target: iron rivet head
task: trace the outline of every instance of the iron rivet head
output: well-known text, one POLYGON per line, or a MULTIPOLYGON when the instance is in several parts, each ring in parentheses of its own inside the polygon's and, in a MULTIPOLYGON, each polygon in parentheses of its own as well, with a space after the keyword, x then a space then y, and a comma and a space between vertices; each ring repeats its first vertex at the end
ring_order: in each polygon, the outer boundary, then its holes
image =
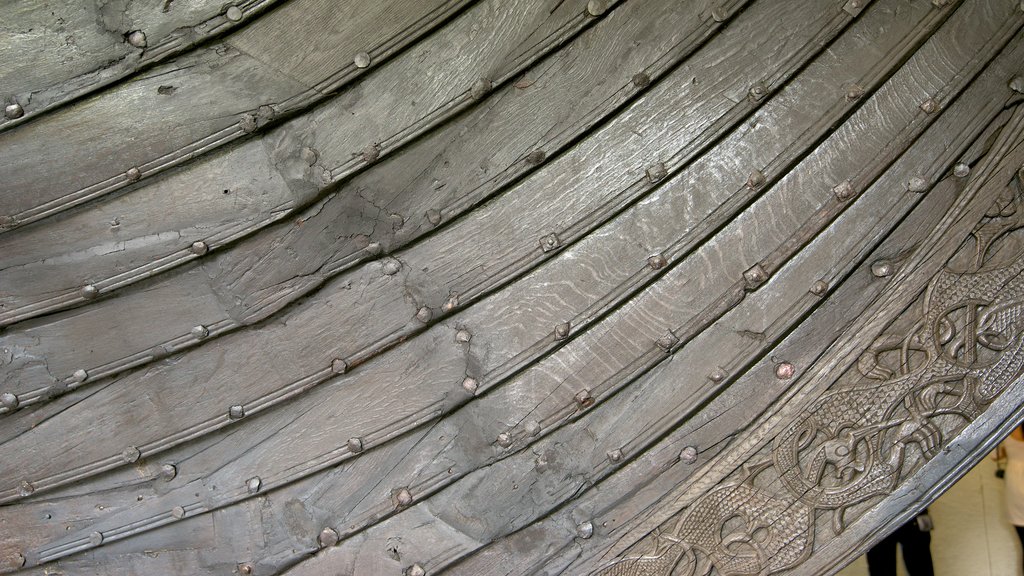
POLYGON ((594 532, 594 524, 590 521, 584 521, 577 525, 577 536, 582 539, 588 539, 592 537, 594 532))
POLYGON ((750 99, 756 102, 762 100, 768 93, 767 88, 763 82, 758 82, 751 87, 749 91, 749 95, 750 99))
POLYGON ((78 383, 85 382, 88 378, 88 374, 86 370, 82 369, 79 369, 74 371, 71 377, 73 381, 78 383))
MULTIPOLYGON (((1008 85, 1010 89, 1018 93, 1024 94, 1024 76, 1014 76, 1010 81, 1008 85)), ((1022 2, 1022 9, 1024 9, 1024 2, 1022 2)))
POLYGON ((419 564, 417 563, 412 565, 405 570, 405 576, 426 576, 426 572, 424 568, 419 564))
POLYGON ((91 284, 83 286, 80 290, 80 294, 82 298, 89 299, 93 299, 97 297, 99 293, 98 288, 94 285, 91 284))
POLYGON ((533 436, 537 436, 541 431, 541 426, 539 422, 535 421, 531 421, 526 424, 525 429, 528 435, 533 436))
POLYGON ((99 531, 95 531, 90 533, 88 538, 90 543, 94 546, 98 546, 103 543, 104 538, 103 534, 99 531))
POLYGON ((172 516, 177 519, 181 519, 185 517, 186 512, 182 506, 174 506, 171 511, 172 516))
POLYGON ((410 491, 407 487, 402 487, 395 491, 394 496, 395 502, 397 507, 408 507, 413 501, 413 497, 410 491))
POLYGON ((350 452, 357 454, 362 452, 364 448, 363 442, 362 438, 358 437, 353 437, 348 440, 346 444, 347 447, 350 452))
POLYGON ((337 374, 345 374, 348 370, 348 366, 347 362, 343 359, 339 358, 334 358, 331 363, 331 369, 332 373, 337 374))
POLYGON ((571 322, 565 322, 555 326, 554 331, 554 336, 556 340, 561 340, 565 338, 569 335, 571 328, 571 322))
POLYGON ((0 394, 0 405, 2 405, 9 410, 14 410, 18 408, 20 404, 20 400, 16 395, 12 393, 7 392, 0 394))
POLYGON ((608 460, 614 463, 621 461, 623 454, 620 449, 617 449, 607 452, 607 456, 608 460))
POLYGON ((832 191, 835 196, 840 202, 844 202, 854 197, 856 192, 852 184, 849 180, 845 180, 833 187, 832 191))
POLYGON ((871 264, 871 271, 874 276, 881 278, 891 276, 894 272, 894 267, 890 261, 886 260, 877 260, 871 264))
POLYGON ((766 182, 766 178, 764 174, 759 170, 754 170, 749 176, 746 183, 747 187, 751 189, 757 189, 763 186, 766 182))
POLYGON ((560 245, 560 240, 556 233, 552 233, 545 236, 540 239, 540 246, 543 252, 548 252, 555 249, 560 245))
POLYGON ((459 300, 458 294, 452 293, 447 300, 442 306, 442 310, 445 312, 450 312, 458 306, 459 300))
POLYGON ((423 306, 418 309, 415 316, 418 321, 425 323, 430 321, 432 317, 432 313, 429 307, 423 306))
POLYGON ((665 257, 661 254, 657 254, 649 257, 647 261, 649 266, 653 270, 658 270, 662 268, 667 265, 667 261, 665 257))
POLYGON ((584 389, 577 393, 574 397, 575 402, 580 409, 588 408, 594 404, 594 399, 591 395, 589 389, 584 389))
POLYGON ((795 373, 795 367, 791 363, 787 362, 781 362, 776 365, 775 370, 775 374, 778 379, 785 380, 791 379, 795 373))
POLYGON ((948 4, 948 0, 932 0, 932 3, 934 7, 940 8, 944 7, 948 4))
POLYGON ((742 274, 746 283, 746 290, 753 290, 759 287, 767 281, 767 274, 761 265, 757 263, 742 274))
POLYGON ((822 296, 828 291, 829 287, 828 281, 820 280, 816 280, 812 285, 809 291, 813 294, 817 296, 822 296))
POLYGON ((681 451, 679 456, 681 461, 687 464, 692 464, 696 462, 698 457, 698 453, 697 449, 693 446, 685 446, 681 451))
POLYGON ((335 374, 343 374, 348 372, 348 363, 342 358, 336 358, 333 360, 331 360, 331 371, 335 374))
POLYGON ((191 245, 190 250, 194 255, 202 256, 208 253, 209 247, 207 243, 203 241, 196 241, 191 245))
POLYGON ((920 104, 920 109, 927 114, 932 114, 938 111, 939 107, 938 103, 932 98, 929 98, 920 104))
POLYGON ((132 167, 125 172, 126 179, 129 183, 133 183, 139 181, 142 176, 140 169, 136 167, 132 167))
POLYGON ((242 19, 243 15, 242 11, 236 6, 232 5, 227 8, 225 12, 225 16, 229 21, 236 22, 240 21, 242 19))
POLYGON ((727 376, 725 370, 720 367, 716 367, 711 373, 708 377, 714 382, 720 382, 725 380, 727 376))
POLYGON ((339 534, 332 527, 324 527, 321 531, 318 537, 318 542, 320 546, 325 548, 335 546, 340 540, 339 534))
POLYGON ((667 170, 664 164, 659 162, 652 165, 646 171, 646 175, 650 183, 654 183, 664 179, 667 175, 667 170))
POLYGON ((493 83, 488 78, 480 78, 473 83, 470 89, 470 97, 475 100, 481 100, 493 89, 493 83))
POLYGON ((247 133, 252 133, 257 129, 258 125, 256 116, 252 113, 245 113, 240 118, 239 123, 240 129, 247 133))
POLYGON ((678 339, 675 334, 670 331, 663 335, 656 341, 656 345, 664 351, 667 352, 671 352, 674 346, 678 343, 678 339))
POLYGON ((171 481, 176 477, 177 473, 177 469, 175 465, 170 463, 166 463, 161 466, 161 476, 164 481, 171 481))
POLYGON ((479 385, 478 381, 474 378, 467 375, 463 381, 462 385, 465 390, 471 394, 475 395, 478 391, 479 385))
POLYGON ((12 103, 5 106, 4 114, 6 118, 11 119, 16 119, 22 117, 24 114, 24 109, 20 104, 16 103, 12 103))
POLYGON ((544 162, 546 158, 546 153, 542 150, 536 150, 527 155, 527 161, 534 165, 538 165, 544 162))
POLYGON ((314 166, 319 158, 318 152, 314 149, 310 147, 303 147, 300 151, 300 157, 305 164, 310 167, 314 166))
POLYGON ((465 329, 461 329, 456 332, 455 337, 455 341, 458 343, 469 343, 472 337, 469 331, 465 329))
POLYGON ((371 59, 370 55, 366 52, 361 52, 356 54, 354 58, 354 63, 357 68, 364 69, 368 67, 371 63, 371 59))
POLYGON ((500 446, 504 448, 508 448, 514 442, 510 434, 506 432, 503 432, 498 435, 496 439, 496 443, 500 446))
POLYGON ((147 45, 147 41, 146 34, 140 30, 136 30, 129 33, 127 39, 128 43, 133 46, 137 48, 145 48, 147 45))
POLYGON ((232 420, 237 420, 243 418, 245 415, 245 411, 243 405, 232 405, 229 409, 229 418, 232 420))
POLYGON ((728 17, 728 13, 720 6, 716 6, 712 8, 711 13, 712 19, 716 22, 720 23, 725 21, 728 17))
POLYGON ((864 93, 864 89, 860 86, 856 84, 852 84, 847 90, 845 97, 849 100, 852 101, 856 100, 862 97, 864 93))
POLYGON ((595 17, 600 16, 607 10, 607 3, 603 0, 590 0, 587 5, 587 13, 591 16, 595 17))
POLYGON ((634 75, 631 80, 633 85, 638 88, 644 88, 648 87, 651 83, 651 79, 649 75, 643 72, 641 72, 634 75))
POLYGON ((127 463, 134 463, 138 461, 141 456, 141 452, 137 447, 133 446, 129 446, 128 448, 124 449, 121 455, 123 460, 127 463))
POLYGON ((238 565, 238 569, 239 573, 244 574, 250 574, 253 572, 253 568, 251 564, 246 563, 242 563, 238 565))
POLYGON ((19 486, 19 493, 22 497, 26 497, 30 495, 34 492, 34 486, 28 481, 22 481, 19 486))
POLYGON ((246 487, 249 494, 256 494, 260 489, 262 485, 261 479, 257 476, 249 479, 246 483, 246 487))
POLYGON ((366 146, 360 153, 363 161, 367 163, 371 163, 377 160, 380 156, 381 148, 379 144, 375 143, 366 146))
POLYGON ((441 221, 441 215, 439 211, 435 209, 429 209, 426 213, 427 220, 434 226, 438 225, 441 221))
POLYGON ((970 173, 970 168, 968 164, 962 163, 957 163, 953 169, 953 173, 956 177, 961 178, 967 177, 970 173))
POLYGON ((197 339, 203 339, 209 336, 209 329, 202 325, 197 325, 191 329, 190 333, 193 338, 197 339))
POLYGON ((907 186, 908 191, 916 193, 922 193, 928 191, 928 182, 924 178, 919 176, 914 176, 908 181, 907 186))
POLYGON ((394 258, 387 258, 382 261, 381 266, 382 273, 389 276, 397 274, 401 269, 401 262, 394 258))

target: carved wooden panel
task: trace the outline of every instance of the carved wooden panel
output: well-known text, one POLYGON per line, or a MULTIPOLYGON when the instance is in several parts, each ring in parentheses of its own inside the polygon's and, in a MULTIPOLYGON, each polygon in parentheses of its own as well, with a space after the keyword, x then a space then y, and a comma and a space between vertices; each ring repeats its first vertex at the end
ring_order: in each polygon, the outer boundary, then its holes
POLYGON ((35 0, 19 5, 0 26, 8 116, 0 133, 0 571, 33 574, 564 574, 686 576, 832 573, 941 492, 1022 417, 1024 352, 1024 7, 1007 0, 739 0, 361 1, 291 0, 224 6, 174 0, 145 13, 135 4, 54 10, 35 0), (78 35, 74 47, 46 43, 64 31, 78 35), (46 47, 37 66, 26 65, 25 51, 46 47), (92 41, 105 52, 77 52, 92 41))

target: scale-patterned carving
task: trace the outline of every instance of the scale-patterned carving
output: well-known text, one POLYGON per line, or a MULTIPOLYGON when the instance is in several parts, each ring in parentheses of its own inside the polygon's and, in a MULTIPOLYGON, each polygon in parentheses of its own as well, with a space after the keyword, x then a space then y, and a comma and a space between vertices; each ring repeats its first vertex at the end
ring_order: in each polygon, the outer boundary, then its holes
POLYGON ((887 495, 971 423, 1024 369, 1024 247, 1012 233, 1024 227, 1024 195, 1017 181, 1000 196, 971 234, 971 242, 934 277, 918 301, 863 353, 857 364, 858 376, 823 395, 726 484, 714 488, 611 565, 598 572, 601 576, 723 575, 732 576, 773 574, 798 565, 812 553, 816 519, 831 515, 833 533, 839 534, 847 527, 849 508, 887 495))

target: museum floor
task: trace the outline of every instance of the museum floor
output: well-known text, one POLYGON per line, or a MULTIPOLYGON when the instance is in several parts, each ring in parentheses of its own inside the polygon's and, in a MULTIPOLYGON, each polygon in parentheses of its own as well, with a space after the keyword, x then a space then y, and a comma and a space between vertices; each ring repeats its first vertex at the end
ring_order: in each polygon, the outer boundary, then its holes
MULTIPOLYGON (((1003 505, 1003 481, 995 477, 995 463, 987 458, 971 471, 929 508, 935 523, 931 547, 936 576, 1017 576, 1022 574, 1019 546, 1012 527, 1007 522, 1003 505)), ((867 576, 867 564, 862 556, 841 572, 838 576, 867 576)), ((907 575, 900 560, 900 576, 907 575)))

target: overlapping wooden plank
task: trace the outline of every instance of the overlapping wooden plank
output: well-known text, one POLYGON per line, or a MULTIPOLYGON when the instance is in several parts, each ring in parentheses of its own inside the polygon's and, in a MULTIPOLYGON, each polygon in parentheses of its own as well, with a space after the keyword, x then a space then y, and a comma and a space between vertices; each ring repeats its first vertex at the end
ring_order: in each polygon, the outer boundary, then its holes
MULTIPOLYGON (((703 379, 693 373, 707 365, 708 349, 700 356, 692 357, 688 372, 663 388, 660 394, 648 394, 654 400, 633 401, 644 406, 610 419, 607 414, 586 417, 587 425, 568 438, 560 429, 555 438, 533 445, 531 425, 542 434, 553 422, 540 416, 555 412, 541 405, 557 393, 536 378, 517 393, 501 399, 513 425, 505 432, 511 436, 510 449, 524 448, 514 457, 479 470, 449 489, 430 499, 343 543, 339 548, 325 552, 318 567, 296 573, 326 573, 339 569, 359 574, 362 566, 389 562, 377 546, 382 538, 398 538, 426 570, 438 571, 501 531, 522 528, 535 518, 546 516, 549 506, 558 506, 605 474, 616 457, 605 454, 640 453, 645 444, 674 428, 675 424, 660 421, 666 404, 679 393, 679 384, 703 379), (639 446, 615 442, 616 437, 635 437, 639 446), (537 390, 540 403, 530 412, 531 392, 537 390), (555 468, 552 476, 544 476, 548 468, 555 468), (579 462, 573 456, 583 453, 579 462)), ((738 318, 739 326, 725 325, 725 331, 753 333, 751 325, 778 338, 802 313, 794 308, 794 300, 815 301, 815 295, 780 289, 738 318)), ((550 358, 561 383, 567 387, 558 403, 572 405, 572 393, 586 384, 601 381, 593 375, 605 368, 600 363, 615 363, 610 357, 613 346, 598 347, 601 358, 589 357, 586 352, 569 354, 574 342, 550 358)), ((824 254, 845 254, 842 244, 854 245, 864 237, 863 229, 877 205, 892 197, 891 191, 877 186, 856 205, 832 238, 819 247, 824 254)), ((945 158, 935 163, 949 165, 953 158, 933 144, 928 152, 945 158)), ((691 411, 705 400, 698 395, 683 404, 681 412, 691 411)), ((439 426, 432 432, 447 438, 459 432, 439 426)), ((668 317, 673 310, 655 310, 644 319, 653 324, 659 311, 668 317)), ((653 298, 649 308, 670 300, 664 292, 653 298)), ((1021 45, 1003 61, 1017 63, 1021 45)), ((742 351, 745 336, 741 333, 731 344, 742 351)), ((600 403, 601 386, 593 386, 589 392, 600 403)), ((899 187, 912 171, 905 170, 896 180, 899 187)), ((588 521, 585 510, 577 508, 575 516, 584 515, 578 522, 588 521)), ((808 263, 820 262, 822 254, 809 255, 808 263)), ((619 337, 614 344, 627 347, 627 338, 619 337)), ((434 470, 419 468, 415 474, 430 475, 434 470)), ((674 293, 692 295, 694 291, 679 290, 677 285, 674 293)), ((394 570, 402 568, 392 560, 388 565, 394 570)), ((633 332, 642 326, 637 322, 632 323, 633 332)), ((718 380, 713 376, 705 377, 705 382, 718 380)), ((973 120, 974 113, 965 116, 967 121, 973 120)), ((805 287, 813 282, 805 276, 805 287)), ((644 306, 638 302, 631 312, 644 306)), ((721 339, 713 344, 721 350, 721 339)), ((501 429, 500 421, 490 429, 501 429)), ((778 375, 778 363, 771 370, 778 375)), ((900 217, 893 214, 892 224, 900 217)), ((622 376, 631 379, 631 371, 622 376)), ((884 208, 876 213, 887 214, 884 208)))
POLYGON ((115 2, 90 5, 79 3, 12 2, 4 6, 4 18, 0 25, 0 60, 6 64, 0 72, 0 85, 5 89, 0 96, 6 112, 0 118, 0 131, 18 125, 45 112, 119 80, 138 70, 178 54, 206 40, 229 31, 254 19, 276 4, 280 0, 246 0, 228 4, 212 0, 172 3, 115 2))
MULTIPOLYGON (((673 390, 670 402, 683 403, 693 396, 682 396, 674 383, 691 383, 724 364, 736 367, 722 375, 729 386, 671 432, 666 440, 644 450, 635 437, 625 442, 622 456, 638 458, 580 497, 574 507, 563 508, 554 515, 496 544, 456 569, 454 573, 481 573, 530 574, 542 569, 555 574, 574 561, 589 562, 588 566, 601 566, 605 551, 629 530, 632 521, 660 508, 660 498, 686 481, 692 471, 721 450, 738 432, 735 422, 751 422, 793 382, 775 376, 777 363, 782 359, 798 367, 808 367, 889 282, 888 276, 878 276, 878 262, 898 264, 919 245, 963 189, 964 179, 946 174, 882 245, 869 253, 866 238, 849 244, 850 261, 864 260, 857 270, 845 278, 838 274, 830 254, 842 253, 828 247, 836 233, 833 229, 815 240, 801 257, 779 273, 764 289, 753 294, 693 342, 639 380, 629 394, 612 398, 609 403, 626 403, 619 411, 631 419, 651 404, 646 398, 662 401, 657 390, 673 390), (775 346, 757 362, 743 363, 741 356, 753 357, 746 334, 778 297, 809 285, 813 290, 827 277, 825 292, 814 294, 826 300, 777 346, 773 343, 786 332, 781 324, 769 325, 759 346, 775 346), (651 456, 668 451, 670 469, 651 474, 651 456), (576 524, 584 519, 592 520, 596 537, 590 540, 577 538, 576 524), (695 463, 677 461, 686 445, 697 450, 695 463), (589 512, 589 517, 573 520, 575 507, 589 512), (499 570, 515 550, 516 565, 499 570), (823 276, 822 264, 832 269, 823 276), (708 370, 693 370, 694 365, 708 370)), ((929 135, 956 128, 943 119, 889 172, 874 185, 900 189, 902 177, 917 177, 928 155, 946 162, 957 152, 928 141, 929 135)), ((1010 115, 1004 111, 986 129, 959 161, 973 166, 1010 115)), ((977 132, 977 126, 991 117, 988 112, 980 116, 962 107, 946 112, 972 125, 958 142, 956 149, 977 132)), ((964 98, 1000 92, 998 84, 988 85, 983 78, 964 98)), ((786 315, 800 316, 802 309, 788 309, 786 315)))
MULTIPOLYGON (((702 505, 703 494, 727 492, 737 484, 723 480, 755 474, 757 469, 740 466, 752 456, 785 449, 785 438, 765 438, 762 431, 771 426, 790 434, 807 416, 786 421, 810 405, 822 410, 836 410, 829 402, 844 394, 861 395, 862 402, 848 408, 862 419, 872 419, 887 398, 904 399, 906 383, 923 375, 925 384, 940 386, 957 383, 954 373, 943 378, 927 371, 871 373, 871 365, 850 369, 861 358, 870 357, 876 344, 883 350, 889 345, 875 338, 890 325, 920 326, 922 308, 929 320, 942 319, 941 314, 928 314, 927 299, 949 288, 959 288, 961 296, 975 294, 996 304, 1014 306, 1023 280, 1018 246, 1011 246, 993 266, 982 266, 974 271, 945 268, 949 258, 965 247, 965 261, 974 264, 975 247, 966 237, 992 207, 1003 208, 1000 199, 1009 184, 1017 196, 1023 191, 1012 182, 1023 160, 1024 115, 1018 105, 989 155, 973 168, 965 191, 889 281, 885 290, 870 302, 861 315, 842 327, 829 347, 783 395, 748 428, 741 441, 731 441, 693 480, 670 493, 661 509, 648 509, 632 531, 646 534, 667 520, 681 527, 686 519, 674 514, 679 510, 702 505), (836 390, 832 394, 808 393, 809 383, 828 381, 822 388, 836 390), (897 308, 896 314, 871 314, 889 305, 897 308), (993 283, 985 283, 983 275, 1001 276, 993 283), (877 387, 863 380, 873 377, 884 384, 877 387), (805 406, 778 409, 791 401, 805 406)), ((811 486, 807 503, 818 518, 797 531, 791 521, 776 524, 797 548, 777 570, 799 566, 817 534, 829 532, 832 543, 864 537, 863 528, 853 537, 844 530, 869 508, 883 513, 890 527, 938 494, 914 483, 931 459, 942 460, 948 442, 970 425, 987 426, 994 435, 1008 413, 1019 412, 1021 356, 1014 351, 983 367, 991 378, 966 382, 959 391, 937 392, 943 397, 939 405, 924 404, 918 417, 933 422, 936 429, 913 450, 914 438, 902 435, 892 444, 897 460, 887 458, 867 463, 859 473, 872 473, 861 494, 849 492, 849 484, 840 476, 834 485, 835 503, 822 505, 811 486), (991 404, 1007 386, 1014 387, 1013 397, 999 405, 991 404), (977 417, 990 409, 1002 413, 996 421, 985 421, 977 417), (898 452, 899 444, 906 444, 906 452, 898 452), (971 403, 982 404, 973 413, 971 403), (845 510, 845 517, 831 518, 845 510)), ((851 559, 852 551, 840 544, 823 553, 818 551, 807 569, 825 574, 851 559)), ((775 503, 781 482, 769 472, 753 496, 775 503)), ((717 514, 729 514, 728 503, 719 508, 704 506, 710 515, 706 524, 690 522, 691 528, 715 530, 717 514)), ((913 425, 899 426, 899 408, 889 413, 896 423, 880 429, 910 433, 913 425)), ((855 431, 860 422, 839 417, 827 426, 842 426, 855 431)), ((637 565, 636 548, 621 558, 626 568, 637 565)), ((579 563, 577 570, 607 560, 608 556, 579 563)), ((1012 351, 1022 346, 1018 334, 1009 340, 1012 351)), ((982 458, 986 449, 984 442, 970 458, 982 458)), ((679 541, 682 551, 691 544, 686 534, 679 541)), ((712 561, 729 561, 728 552, 712 561)), ((707 542, 708 550, 717 547, 713 539, 707 542)), ((959 472, 966 471, 971 462, 964 462, 959 472)), ((1014 423, 1006 420, 1003 432, 1014 423)), ((926 366, 937 357, 929 355, 926 366)), ((863 461, 858 454, 852 463, 863 461)), ((853 480, 865 478, 855 473, 853 480)), ((923 340, 918 344, 931 347, 923 340)))
MULTIPOLYGON (((529 527, 497 541, 451 570, 452 574, 530 574, 545 570, 549 573, 571 572, 569 565, 595 557, 594 566, 602 566, 601 555, 640 513, 649 508, 657 507, 662 496, 684 482, 738 433, 735 423, 754 421, 771 399, 784 392, 791 382, 774 377, 775 358, 782 358, 801 366, 807 365, 836 337, 836 333, 857 315, 885 285, 871 271, 871 264, 876 260, 903 253, 916 247, 953 201, 963 184, 949 177, 938 185, 900 227, 826 299, 796 330, 743 373, 726 376, 732 381, 727 389, 666 436, 580 496, 573 506, 566 506, 529 527), (591 538, 580 538, 578 525, 588 520, 595 529, 591 538), (688 447, 697 452, 695 461, 684 461, 680 456, 688 447)), ((723 318, 723 326, 716 325, 671 359, 639 380, 635 390, 609 400, 609 410, 619 414, 633 414, 644 408, 641 399, 656 396, 673 382, 690 382, 693 376, 691 366, 704 363, 720 349, 719 338, 730 336, 730 330, 721 328, 733 318, 740 318, 768 300, 771 294, 767 291, 753 296, 723 318)), ((794 271, 808 280, 815 277, 794 271)), ((577 567, 577 572, 586 573, 586 569, 577 567)))
MULTIPOLYGON (((641 6, 623 5, 573 44, 527 74, 529 87, 509 86, 470 115, 380 165, 291 222, 273 226, 224 253, 212 255, 197 268, 116 299, 103 300, 90 307, 22 325, 0 340, 12 356, 4 390, 19 395, 23 407, 46 395, 44 390, 60 383, 75 387, 71 373, 81 369, 96 379, 150 361, 154 348, 174 352, 199 343, 189 332, 198 325, 208 328, 208 339, 262 319, 368 255, 367 246, 376 243, 391 250, 414 239, 433 228, 425 213, 437 204, 468 200, 471 207, 510 179, 533 168, 520 150, 533 150, 538 141, 551 155, 647 86, 634 84, 632 70, 645 69, 649 79, 658 79, 719 25, 703 10, 679 11, 669 2, 641 6), (86 348, 69 347, 69 342, 93 333, 105 326, 107 337, 86 348), (478 164, 484 161, 505 168, 482 182, 478 164), (641 25, 642 16, 661 7, 656 29, 641 25), (400 225, 376 225, 377 218, 387 219, 376 205, 384 205, 400 225), (489 125, 488 131, 472 133, 472 126, 489 125), (437 160, 439 148, 448 160, 437 160), (320 233, 328 226, 334 234, 320 233)), ((446 210, 445 219, 457 216, 457 211, 446 210)))
MULTIPOLYGON (((0 237, 0 244, 11 256, 0 277, 4 291, 0 324, 10 323, 86 302, 100 295, 160 273, 218 249, 311 203, 327 187, 362 169, 475 102, 488 89, 479 87, 481 70, 492 73, 498 81, 505 81, 594 21, 581 0, 552 7, 531 2, 515 11, 491 1, 474 7, 407 54, 310 114, 293 120, 264 135, 159 178, 128 195, 49 223, 21 229, 0 237), (470 52, 466 58, 449 58, 458 40, 472 35, 473 27, 504 29, 487 51, 470 52), (424 66, 433 69, 431 76, 418 73, 424 66), (97 238, 115 237, 97 245, 97 238), (384 95, 395 94, 391 102, 384 95)), ((227 138, 240 137, 249 120, 262 124, 267 114, 284 114, 265 105, 238 122, 231 120, 227 138)), ((436 10, 446 13, 454 9, 451 0, 436 10)), ((432 26, 439 15, 430 12, 432 26)), ((123 185, 127 176, 114 178, 123 185)))
MULTIPOLYGON (((102 417, 111 419, 91 442, 77 447, 69 456, 82 461, 110 449, 103 446, 133 443, 150 455, 230 423, 224 407, 238 401, 238 381, 248 381, 243 404, 269 407, 281 402, 281 398, 315 386, 331 375, 330 367, 309 372, 310 367, 330 366, 332 357, 343 359, 348 366, 355 366, 377 352, 376 347, 398 343, 419 329, 424 317, 416 318, 418 305, 409 306, 407 289, 414 284, 407 278, 392 280, 375 265, 362 270, 358 280, 344 277, 337 284, 341 289, 317 304, 319 309, 307 307, 301 316, 292 317, 284 325, 269 325, 260 330, 239 336, 249 342, 240 346, 256 356, 238 355, 215 361, 234 345, 226 338, 219 346, 198 350, 185 372, 172 363, 122 381, 70 409, 70 415, 100 403, 142 407, 137 386, 141 383, 177 380, 179 384, 162 386, 143 401, 165 407, 157 417, 167 424, 140 431, 114 422, 134 417, 131 413, 108 413, 102 417), (322 314, 324 309, 361 314, 374 311, 344 303, 364 293, 372 286, 390 288, 378 295, 374 305, 391 317, 377 318, 376 323, 356 320, 348 321, 322 314), (184 399, 194 394, 194 386, 202 386, 206 403, 198 410, 184 399), (303 342, 303 354, 296 356, 279 347, 279 342, 303 342), (151 435, 157 429, 181 431, 145 442, 136 433, 151 435), (182 415, 196 423, 193 428, 183 429, 182 415), (337 333, 340 322, 348 327, 343 333, 337 333), (125 434, 133 438, 122 441, 114 439, 125 434), (200 412, 205 412, 207 420, 200 422, 200 412), (365 344, 349 347, 346 341, 365 344), (321 338, 322 334, 332 334, 330 339, 321 338), (107 395, 124 396, 122 401, 107 395), (288 335, 298 329, 301 334, 288 335), (290 382, 286 374, 294 374, 290 382)), ((51 488, 120 464, 120 456, 114 455, 76 469, 65 469, 49 479, 30 481, 36 489, 51 488)), ((41 438, 69 415, 34 424, 33 429, 10 441, 12 445, 32 441, 37 447, 50 444, 41 438)), ((823 13, 818 21, 810 21, 801 31, 812 39, 823 28, 835 33, 834 21, 846 22, 849 16, 823 13)), ((663 120, 673 121, 676 102, 655 98, 645 102, 664 114, 663 120)), ((643 107, 615 129, 630 139, 632 123, 641 118, 651 121, 643 107)), ((547 196, 545 184, 541 181, 531 193, 547 196)), ((4 427, 9 432, 21 427, 5 418, 4 427)), ((531 198, 518 196, 507 201, 532 203, 531 198)), ((733 38, 745 38, 749 32, 741 27, 733 38)), ((663 95, 675 87, 668 85, 656 88, 663 95)), ((435 295, 437 302, 446 300, 447 290, 435 295)), ((503 218, 504 211, 491 211, 491 218, 503 218)), ((750 16, 747 26, 760 25, 755 16, 750 16)), ((795 65, 792 61, 779 58, 778 65, 795 65)), ((459 253, 442 255, 464 258, 473 254, 459 253)), ((748 73, 762 75, 762 68, 754 67, 748 73)), ((786 37, 779 35, 770 40, 780 42, 786 37)), ((588 180, 581 179, 578 186, 588 186, 588 180)), ((54 462, 36 462, 32 464, 48 466, 54 462)), ((790 48, 800 55, 800 44, 790 48)), ((564 208, 578 211, 582 204, 564 208)), ((17 497, 13 487, 6 497, 17 497)), ((480 226, 475 221, 467 221, 467 226, 480 226)), ((554 214, 537 214, 541 218, 550 218, 554 214)), ((623 178, 622 174, 609 174, 613 178, 623 178)), ((425 251, 430 259, 439 255, 425 251)), ((62 428, 58 436, 68 433, 62 428)))
POLYGON ((427 2, 350 2, 343 10, 311 0, 301 0, 285 5, 227 39, 185 55, 147 73, 141 81, 132 80, 16 131, 0 136, 0 145, 9 150, 0 178, 9 194, 0 200, 1 232, 16 228, 132 185, 259 129, 277 117, 294 114, 330 95, 432 30, 470 2, 466 0, 431 0, 427 2), (303 59, 326 66, 318 69, 316 77, 279 68, 279 62, 303 59), (296 47, 294 26, 301 26, 306 35, 334 37, 332 42, 306 42, 296 47), (58 166, 44 180, 38 177, 39 164, 58 166), (106 135, 88 147, 70 136, 96 138, 97 134, 106 135), (182 115, 191 121, 180 122, 182 115))
MULTIPOLYGON (((273 453, 276 452, 281 452, 279 451, 270 450, 269 452, 273 453)), ((305 429, 308 429, 308 426, 306 426, 305 429)), ((300 428, 298 429, 302 429, 304 428, 300 428)))

